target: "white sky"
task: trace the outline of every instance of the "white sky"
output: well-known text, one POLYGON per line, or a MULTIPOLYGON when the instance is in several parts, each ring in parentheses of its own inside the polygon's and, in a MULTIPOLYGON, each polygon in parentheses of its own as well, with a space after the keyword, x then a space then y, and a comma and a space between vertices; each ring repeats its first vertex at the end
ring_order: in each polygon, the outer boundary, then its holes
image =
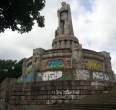
POLYGON ((34 48, 38 48, 41 47, 45 49, 50 49, 51 47, 52 41, 54 37, 54 32, 57 27, 57 11, 59 7, 60 9, 60 1, 66 1, 71 4, 72 14, 73 24, 75 35, 79 40, 83 47, 84 48, 90 49, 98 51, 105 51, 110 52, 112 59, 113 70, 114 70, 116 74, 116 36, 115 38, 116 32, 116 11, 115 13, 116 7, 116 0, 46 0, 46 7, 42 10, 42 14, 45 15, 45 26, 44 28, 40 28, 36 25, 34 26, 32 31, 28 33, 24 34, 19 34, 16 32, 12 32, 11 30, 7 30, 3 33, 0 34, 0 59, 22 59, 22 58, 31 56, 34 48))

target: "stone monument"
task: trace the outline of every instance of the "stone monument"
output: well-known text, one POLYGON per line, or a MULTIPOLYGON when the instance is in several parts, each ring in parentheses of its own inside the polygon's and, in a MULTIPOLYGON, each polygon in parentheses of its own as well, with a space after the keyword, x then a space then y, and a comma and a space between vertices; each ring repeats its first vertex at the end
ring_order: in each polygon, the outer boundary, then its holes
MULTIPOLYGON (((64 2, 62 2, 62 6, 61 7, 58 11, 57 13, 58 17, 58 27, 55 32, 55 37, 52 43, 52 49, 47 50, 40 48, 33 49, 33 55, 30 57, 25 59, 23 65, 22 70, 22 76, 18 79, 16 83, 12 84, 7 95, 8 103, 4 102, 4 105, 1 103, 4 107, 8 106, 9 110, 42 110, 47 109, 52 110, 54 109, 49 109, 50 105, 52 108, 54 104, 62 104, 66 103, 71 104, 77 104, 78 101, 84 97, 88 95, 90 95, 96 92, 96 91, 100 91, 100 93, 105 91, 106 93, 106 88, 108 89, 112 87, 114 79, 114 74, 112 70, 110 53, 106 52, 98 52, 91 50, 87 49, 83 49, 77 38, 74 34, 71 15, 70 5, 64 2)), ((5 93, 0 91, 0 95, 1 99, 5 97, 6 99, 6 95, 2 94, 5 93)), ((5 82, 9 83, 8 81, 4 81, 0 86, 1 91, 5 82)))
POLYGON ((57 12, 58 18, 58 27, 55 32, 55 37, 53 40, 52 45, 52 49, 48 50, 42 49, 43 48, 38 48, 33 50, 33 56, 32 56, 26 60, 25 60, 23 68, 23 74, 22 78, 34 73, 35 74, 31 76, 35 77, 36 76, 37 77, 33 79, 40 80, 57 80, 61 79, 66 80, 64 79, 77 80, 113 80, 114 77, 111 65, 111 61, 110 54, 107 52, 98 52, 91 50, 87 49, 83 49, 77 38, 74 34, 72 22, 70 5, 65 2, 62 2, 61 7, 57 12), (68 72, 69 74, 66 73, 68 72))
POLYGON ((71 48, 78 47, 79 45, 78 39, 74 36, 73 28, 72 24, 72 20, 71 15, 70 5, 65 3, 66 2, 62 2, 62 7, 57 11, 58 19, 58 27, 56 31, 55 32, 55 38, 52 44, 53 48, 53 49, 64 48, 71 48))

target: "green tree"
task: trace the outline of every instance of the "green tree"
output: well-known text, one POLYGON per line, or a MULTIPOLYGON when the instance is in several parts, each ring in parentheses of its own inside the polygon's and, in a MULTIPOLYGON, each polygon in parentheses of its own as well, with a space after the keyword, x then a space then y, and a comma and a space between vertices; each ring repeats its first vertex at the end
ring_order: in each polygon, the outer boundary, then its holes
POLYGON ((19 78, 17 77, 21 76, 22 72, 22 66, 23 60, 20 60, 18 63, 15 59, 14 61, 12 60, 0 60, 0 82, 6 78, 8 77, 11 78, 19 78))
POLYGON ((4 32, 5 30, 5 29, 9 28, 13 30, 11 31, 15 31, 15 30, 21 33, 23 33, 31 31, 33 24, 34 26, 34 21, 37 21, 39 27, 43 27, 44 25, 44 16, 41 16, 40 11, 44 8, 45 4, 45 0, 0 0, 0 32, 4 32))

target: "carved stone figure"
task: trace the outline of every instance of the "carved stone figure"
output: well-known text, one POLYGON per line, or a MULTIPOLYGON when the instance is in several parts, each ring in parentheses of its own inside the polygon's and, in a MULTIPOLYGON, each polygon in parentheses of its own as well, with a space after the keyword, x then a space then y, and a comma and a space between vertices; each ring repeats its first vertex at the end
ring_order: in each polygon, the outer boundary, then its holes
POLYGON ((72 24, 71 13, 69 4, 67 4, 64 2, 62 2, 62 7, 58 10, 57 14, 58 16, 59 26, 56 31, 55 33, 56 37, 58 35, 66 34, 64 35, 73 35, 73 29, 72 24))

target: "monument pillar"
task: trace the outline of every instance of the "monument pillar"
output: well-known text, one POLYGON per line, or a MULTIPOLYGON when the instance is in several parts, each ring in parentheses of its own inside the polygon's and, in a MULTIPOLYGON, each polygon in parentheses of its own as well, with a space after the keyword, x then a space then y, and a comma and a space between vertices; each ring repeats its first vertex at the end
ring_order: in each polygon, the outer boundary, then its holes
POLYGON ((65 2, 62 2, 62 7, 57 11, 58 21, 58 27, 55 32, 55 39, 54 39, 52 44, 53 48, 53 49, 64 48, 73 48, 72 44, 75 43, 77 44, 74 48, 77 46, 78 46, 79 43, 78 40, 74 35, 72 22, 71 13, 70 5, 65 2), (68 42, 72 42, 67 45, 66 43, 64 43, 63 47, 62 44, 62 43, 61 44, 59 43, 58 45, 59 40, 61 42, 66 42, 66 41, 68 42), (55 45, 58 44, 57 46, 55 45))

